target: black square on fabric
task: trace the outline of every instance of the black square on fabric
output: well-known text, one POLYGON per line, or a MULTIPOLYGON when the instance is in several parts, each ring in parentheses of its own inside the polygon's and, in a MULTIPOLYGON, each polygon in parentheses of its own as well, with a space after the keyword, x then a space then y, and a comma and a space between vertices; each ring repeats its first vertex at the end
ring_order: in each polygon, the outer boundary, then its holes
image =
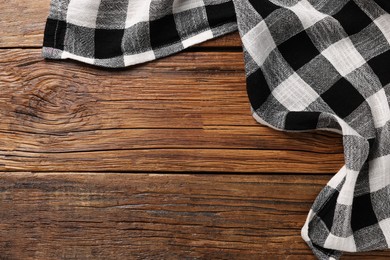
POLYGON ((276 5, 270 1, 268 0, 249 0, 250 3, 255 9, 262 17, 264 19, 274 11, 280 8, 280 6, 276 5))
POLYGON ((339 193, 336 189, 334 192, 326 203, 319 211, 317 214, 318 217, 324 222, 328 229, 330 231, 332 227, 333 223, 334 216, 337 202, 337 200, 339 193))
POLYGON ((335 113, 342 118, 346 117, 350 114, 356 109, 364 102, 364 98, 353 86, 353 85, 344 78, 342 78, 334 84, 331 88, 321 95, 322 99, 326 102, 335 113))
POLYGON ((378 77, 382 84, 384 86, 390 83, 390 50, 386 52, 381 54, 371 59, 368 63, 378 77))
POLYGON ((278 48, 282 55, 291 66, 295 70, 297 70, 306 64, 320 54, 320 53, 317 49, 312 42, 310 38, 304 30, 278 46, 278 48))
POLYGON ((372 21, 362 10, 359 6, 357 6, 355 2, 351 0, 337 13, 332 16, 338 20, 348 35, 352 35, 359 32, 370 24, 372 21))
POLYGON ((205 7, 210 28, 214 28, 223 25, 229 22, 236 22, 236 15, 234 5, 232 1, 228 2, 214 5, 208 5, 205 7))
POLYGON ((379 6, 387 12, 390 12, 390 1, 388 0, 374 0, 379 6))
POLYGON ((378 221, 372 206, 371 198, 370 194, 364 194, 366 195, 359 196, 354 198, 352 208, 351 227, 354 232, 361 229, 378 223, 378 221))
POLYGON ((67 26, 66 22, 58 20, 56 20, 48 18, 46 23, 44 35, 45 35, 44 40, 43 46, 48 47, 56 48, 57 49, 64 50, 64 42, 67 26))
POLYGON ((271 92, 268 85, 263 73, 260 68, 257 71, 253 73, 248 77, 247 78, 247 91, 250 102, 253 109, 256 110, 262 106, 269 96, 270 96, 271 92))
POLYGON ((157 20, 151 21, 150 22, 150 35, 151 45, 153 49, 157 49, 164 46, 178 42, 181 40, 177 30, 175 21, 173 15, 168 15, 161 18, 157 20))
POLYGON ((309 130, 316 129, 318 122, 318 121, 320 114, 319 112, 289 112, 286 117, 285 125, 285 129, 288 130, 309 130))
POLYGON ((124 33, 124 29, 95 29, 95 58, 100 59, 112 58, 123 55, 123 52, 121 46, 122 40, 124 33))

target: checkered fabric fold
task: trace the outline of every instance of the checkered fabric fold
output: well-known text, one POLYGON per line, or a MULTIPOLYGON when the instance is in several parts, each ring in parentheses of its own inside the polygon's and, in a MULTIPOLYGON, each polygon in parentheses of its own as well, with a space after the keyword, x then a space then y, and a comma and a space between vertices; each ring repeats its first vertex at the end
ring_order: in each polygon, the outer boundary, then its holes
POLYGON ((44 40, 43 54, 45 58, 60 59, 68 58, 104 67, 123 67, 152 60, 172 54, 195 44, 220 36, 238 29, 243 43, 247 81, 247 90, 254 118, 259 122, 279 130, 292 131, 305 131, 317 129, 339 132, 343 137, 345 164, 320 193, 312 206, 305 224, 302 229, 302 236, 319 259, 338 259, 343 252, 354 252, 390 248, 390 13, 390 0, 52 0, 50 14, 47 21, 44 40))

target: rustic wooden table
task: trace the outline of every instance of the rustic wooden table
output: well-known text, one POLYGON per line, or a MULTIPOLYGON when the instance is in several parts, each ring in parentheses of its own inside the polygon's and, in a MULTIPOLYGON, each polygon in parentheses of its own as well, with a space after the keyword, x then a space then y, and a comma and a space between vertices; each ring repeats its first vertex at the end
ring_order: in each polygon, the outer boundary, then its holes
MULTIPOLYGON (((20 0, 1 1, 0 8, 0 171, 0 259, 314 259, 300 235, 300 229, 315 197, 331 177, 343 164, 341 138, 337 135, 323 132, 299 134, 279 132, 258 124, 252 119, 246 94, 242 49, 236 33, 189 49, 179 54, 132 68, 117 70, 102 69, 70 61, 44 61, 40 55, 45 19, 48 13, 49 0, 26 1, 20 0)), ((373 252, 359 255, 359 259, 388 258, 389 252, 373 252)))

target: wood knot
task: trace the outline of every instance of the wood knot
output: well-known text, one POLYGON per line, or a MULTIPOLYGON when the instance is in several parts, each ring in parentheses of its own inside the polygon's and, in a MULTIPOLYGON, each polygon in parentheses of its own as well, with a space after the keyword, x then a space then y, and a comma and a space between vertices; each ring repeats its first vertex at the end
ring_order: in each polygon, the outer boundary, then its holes
POLYGON ((82 84, 78 85, 72 83, 60 82, 57 80, 48 80, 43 84, 38 84, 33 87, 26 88, 19 92, 12 95, 12 103, 14 107, 15 118, 22 120, 22 125, 27 126, 34 127, 35 130, 39 129, 51 132, 69 132, 80 129, 82 126, 89 125, 92 121, 96 127, 96 119, 94 116, 96 109, 95 105, 96 101, 82 84))

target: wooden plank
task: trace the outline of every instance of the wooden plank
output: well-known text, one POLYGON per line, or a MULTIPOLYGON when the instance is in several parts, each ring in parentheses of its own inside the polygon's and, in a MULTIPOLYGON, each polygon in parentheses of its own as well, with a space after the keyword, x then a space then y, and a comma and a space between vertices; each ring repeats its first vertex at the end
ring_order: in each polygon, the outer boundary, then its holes
POLYGON ((342 166, 343 156, 340 136, 327 133, 282 133, 260 125, 251 117, 245 87, 245 78, 241 53, 220 52, 204 52, 184 53, 129 69, 117 70, 101 69, 72 62, 59 61, 51 62, 42 60, 39 50, 2 50, 0 54, 0 113, 2 118, 0 125, 0 168, 4 170, 61 171, 173 171, 184 172, 191 171, 220 172, 285 172, 310 173, 334 173, 342 166))
POLYGON ((45 22, 49 11, 50 0, 38 0, 34 1, 20 0, 14 0, 12 1, 0 1, 0 25, 1 31, 0 44, 0 48, 17 47, 41 47, 43 40, 43 34, 45 26, 45 22))
POLYGON ((234 32, 212 40, 207 41, 196 46, 197 47, 231 47, 238 48, 242 47, 242 45, 240 37, 238 32, 234 32))
MULTIPOLYGON (((130 259, 286 259, 314 259, 311 252, 300 237, 300 231, 313 200, 331 176, 219 175, 136 174, 60 173, 28 173, 0 173, 0 206, 0 252, 4 259, 130 259)), ((389 252, 373 252, 354 255, 360 259, 371 259, 375 256, 390 257, 389 252)))
MULTIPOLYGON (((14 0, 12 1, 0 1, 0 25, 1 31, 0 44, 0 48, 29 47, 41 47, 43 40, 43 34, 45 26, 45 22, 49 12, 50 0, 38 0, 34 1, 22 0, 14 0), (17 15, 17 19, 15 19, 15 15, 17 15)), ((200 46, 207 47, 240 47, 241 45, 238 33, 235 33, 231 35, 223 37, 217 40, 213 40, 203 44, 200 46)))

